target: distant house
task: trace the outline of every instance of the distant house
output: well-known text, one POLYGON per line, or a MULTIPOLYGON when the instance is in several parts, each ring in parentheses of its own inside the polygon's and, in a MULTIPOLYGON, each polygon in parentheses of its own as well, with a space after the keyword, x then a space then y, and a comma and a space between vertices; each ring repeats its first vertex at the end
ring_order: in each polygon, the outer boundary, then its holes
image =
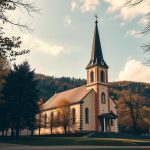
POLYGON ((71 117, 71 122, 67 128, 67 132, 104 132, 117 132, 117 105, 113 99, 109 95, 108 72, 108 66, 104 60, 101 46, 98 28, 98 22, 96 18, 95 24, 95 28, 93 41, 91 58, 86 68, 87 72, 87 85, 73 89, 60 93, 56 94, 43 104, 41 108, 41 114, 43 121, 43 125, 40 130, 41 134, 60 133, 64 132, 63 126, 57 124, 50 127, 52 119, 56 118, 56 123, 58 120, 58 116, 60 117, 59 111, 60 105, 64 100, 68 102, 70 113, 67 114, 71 117))

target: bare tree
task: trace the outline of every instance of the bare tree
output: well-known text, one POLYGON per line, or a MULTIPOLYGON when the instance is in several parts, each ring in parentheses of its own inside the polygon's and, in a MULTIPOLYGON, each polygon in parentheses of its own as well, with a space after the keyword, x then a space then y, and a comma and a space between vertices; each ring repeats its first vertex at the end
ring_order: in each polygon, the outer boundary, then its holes
POLYGON ((0 0, 0 57, 5 58, 7 58, 7 60, 15 60, 16 56, 29 53, 29 50, 15 50, 21 47, 20 46, 22 42, 20 39, 20 37, 12 36, 14 37, 9 37, 5 35, 5 32, 3 27, 7 25, 5 24, 10 24, 14 27, 20 27, 18 28, 22 31, 27 31, 31 32, 32 30, 29 24, 25 23, 26 24, 21 23, 19 18, 18 17, 17 19, 18 15, 15 15, 15 11, 20 9, 20 13, 24 14, 24 13, 29 15, 30 16, 35 12, 39 12, 39 10, 35 5, 34 3, 31 3, 27 0, 0 0), (13 19, 11 19, 11 15, 13 15, 13 19))
POLYGON ((68 101, 64 100, 62 100, 57 112, 58 112, 58 115, 60 112, 60 116, 57 116, 60 118, 57 118, 58 122, 59 122, 59 126, 63 126, 64 130, 64 133, 67 133, 67 128, 69 132, 70 122, 71 124, 71 118, 70 105, 68 101))
POLYGON ((44 103, 42 99, 41 98, 38 102, 38 107, 39 111, 36 117, 36 127, 38 128, 39 136, 41 133, 41 128, 44 126, 43 123, 44 125, 43 120, 43 116, 41 111, 41 107, 43 104, 44 103))
POLYGON ((5 59, 0 57, 0 85, 1 87, 4 82, 4 76, 8 74, 6 73, 8 73, 10 69, 10 65, 8 61, 5 59))
MULTIPOLYGON (((147 22, 144 28, 141 32, 141 34, 149 34, 150 32, 150 2, 146 4, 149 5, 149 12, 144 16, 147 20, 147 22)), ((130 7, 135 7, 142 4, 142 3, 147 2, 150 0, 127 0, 126 4, 124 5, 130 7)), ((150 42, 146 44, 141 45, 143 46, 142 47, 144 51, 144 53, 149 53, 150 55, 150 42)), ((147 60, 146 58, 146 64, 149 65, 150 65, 150 56, 147 60)))
POLYGON ((0 19, 3 24, 8 23, 14 26, 16 26, 20 28, 22 30, 26 30, 31 31, 31 29, 27 23, 25 24, 20 23, 19 18, 16 19, 19 21, 15 22, 14 20, 11 20, 9 14, 8 16, 8 12, 11 12, 16 10, 20 10, 20 12, 24 13, 24 12, 28 13, 29 16, 32 16, 32 13, 37 12, 39 12, 39 10, 35 4, 33 3, 28 2, 30 1, 24 0, 0 0, 0 19))
POLYGON ((52 111, 49 117, 49 123, 51 134, 53 133, 53 127, 55 126, 55 122, 54 113, 52 111))

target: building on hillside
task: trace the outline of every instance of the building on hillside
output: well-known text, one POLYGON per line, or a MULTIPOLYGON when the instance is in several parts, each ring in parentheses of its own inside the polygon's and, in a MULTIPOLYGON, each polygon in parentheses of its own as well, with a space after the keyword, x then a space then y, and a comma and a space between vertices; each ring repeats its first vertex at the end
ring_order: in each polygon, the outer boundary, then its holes
MULTIPOLYGON (((66 128, 66 132, 117 132, 117 105, 115 101, 109 96, 108 71, 108 66, 104 60, 100 40, 98 28, 98 22, 96 17, 95 28, 93 41, 91 58, 86 68, 87 72, 87 85, 66 91, 56 94, 43 104, 41 108, 41 112, 40 116, 43 116, 43 124, 40 129, 40 133, 42 134, 59 133, 63 133, 64 131, 63 125, 59 124, 59 121, 61 117, 61 113, 58 110, 61 108, 63 101, 68 102, 69 110, 66 117, 72 116, 69 124, 66 128), (56 119, 54 122, 54 117, 56 119)), ((38 135, 38 130, 37 133, 38 135)))

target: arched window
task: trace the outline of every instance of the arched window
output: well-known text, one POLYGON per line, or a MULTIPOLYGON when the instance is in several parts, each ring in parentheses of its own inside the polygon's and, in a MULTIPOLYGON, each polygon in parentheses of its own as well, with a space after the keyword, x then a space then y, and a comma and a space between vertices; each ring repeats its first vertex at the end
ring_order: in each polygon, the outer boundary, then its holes
POLYGON ((100 81, 103 82, 105 82, 105 75, 104 71, 101 71, 100 76, 101 81, 100 79, 100 81))
POLYGON ((101 102, 102 104, 106 104, 106 97, 105 93, 102 93, 101 96, 101 102))
POLYGON ((85 123, 88 124, 89 122, 89 109, 87 108, 85 108, 85 123))
POLYGON ((47 124, 47 114, 45 114, 44 117, 44 125, 46 128, 47 124))
POLYGON ((94 82, 94 72, 92 70, 90 73, 90 81, 91 83, 94 82))
POLYGON ((72 110, 72 123, 75 124, 76 120, 76 111, 74 107, 72 110))

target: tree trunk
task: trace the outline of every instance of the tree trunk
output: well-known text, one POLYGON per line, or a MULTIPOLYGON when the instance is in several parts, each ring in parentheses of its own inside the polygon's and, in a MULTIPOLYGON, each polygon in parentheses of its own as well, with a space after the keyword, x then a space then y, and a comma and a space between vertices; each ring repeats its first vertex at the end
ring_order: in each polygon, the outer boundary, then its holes
POLYGON ((8 129, 6 129, 5 134, 6 137, 8 134, 8 129))
POLYGON ((20 118, 18 118, 16 122, 16 137, 17 139, 20 135, 20 118))
POLYGON ((64 126, 65 135, 67 132, 67 126, 64 126))
POLYGON ((4 135, 4 130, 2 130, 2 138, 4 135))
POLYGON ((19 129, 17 126, 16 131, 16 138, 18 138, 20 134, 19 129))
POLYGON ((34 130, 31 130, 31 136, 35 135, 34 134, 34 130))
POLYGON ((51 135, 53 132, 53 128, 51 124, 51 135))
POLYGON ((11 129, 11 137, 15 136, 14 135, 14 124, 12 122, 11 129))
POLYGON ((39 113, 39 128, 38 132, 39 130, 39 136, 41 132, 41 113, 39 113))

